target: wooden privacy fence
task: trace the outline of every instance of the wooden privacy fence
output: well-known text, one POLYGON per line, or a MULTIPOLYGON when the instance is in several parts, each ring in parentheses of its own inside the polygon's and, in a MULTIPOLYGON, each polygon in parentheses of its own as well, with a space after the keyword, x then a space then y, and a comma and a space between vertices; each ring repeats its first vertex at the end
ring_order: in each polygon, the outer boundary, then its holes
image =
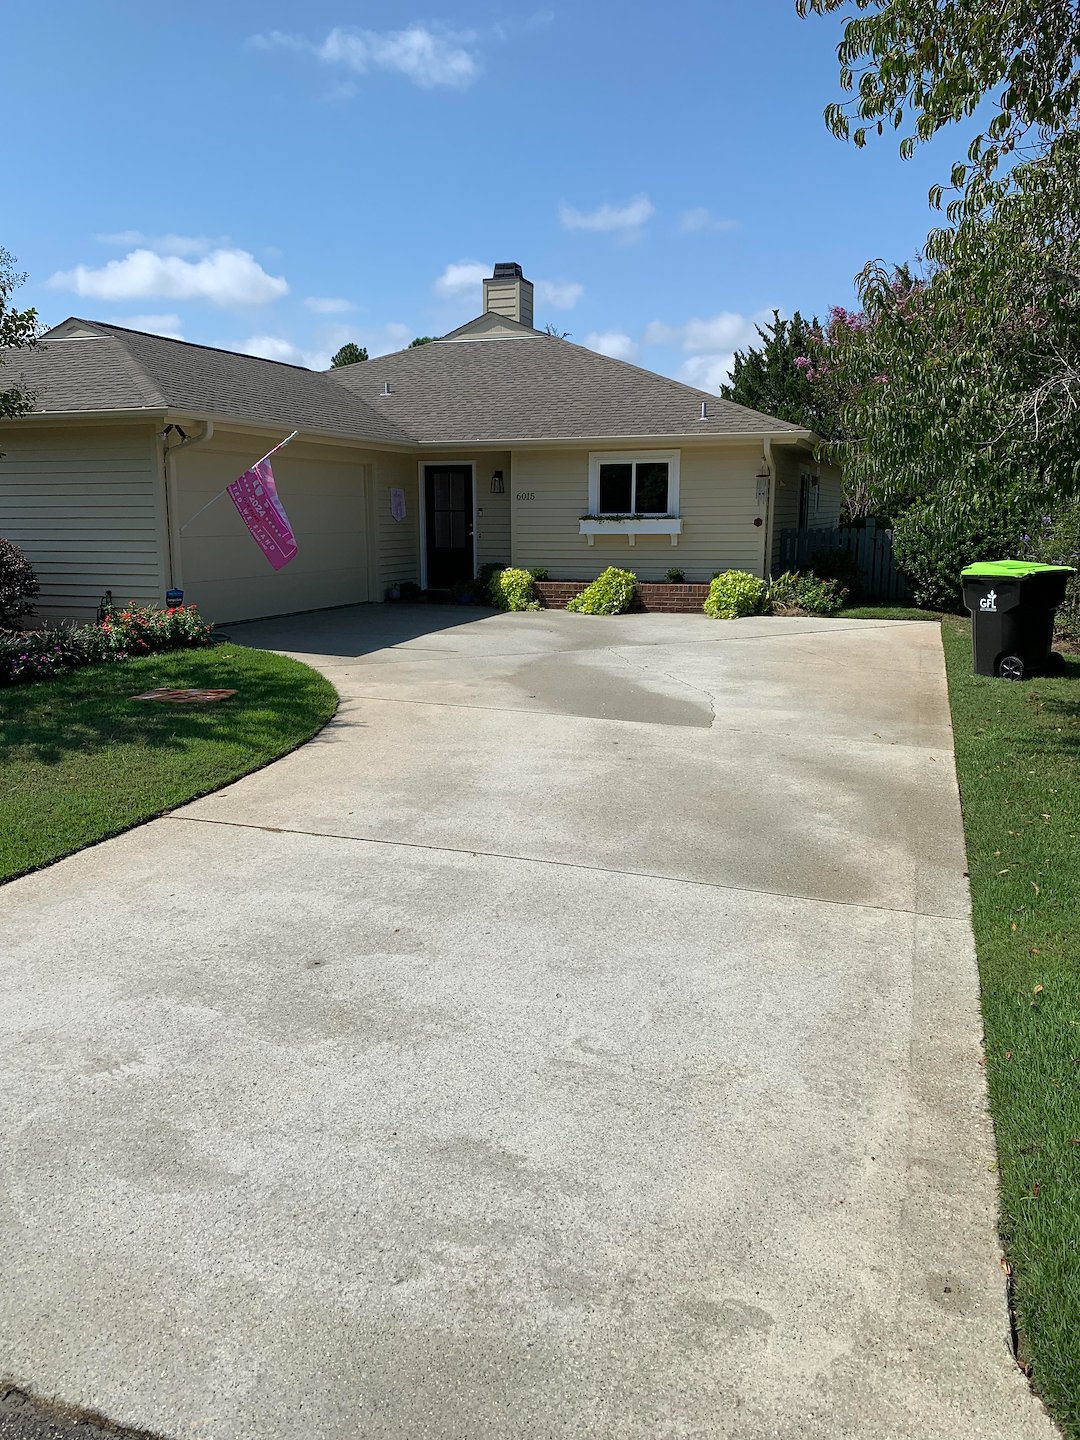
POLYGON ((859 597, 866 600, 903 601, 910 599, 910 591, 895 562, 891 530, 879 527, 871 520, 860 526, 829 528, 781 529, 779 573, 812 569, 812 558, 819 551, 840 549, 848 551, 856 562, 859 574, 859 597))

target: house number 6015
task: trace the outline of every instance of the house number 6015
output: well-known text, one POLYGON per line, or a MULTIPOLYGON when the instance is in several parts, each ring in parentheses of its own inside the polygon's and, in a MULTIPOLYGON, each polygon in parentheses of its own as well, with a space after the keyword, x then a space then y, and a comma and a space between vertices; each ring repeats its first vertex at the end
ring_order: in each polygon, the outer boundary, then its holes
POLYGON ((528 491, 530 492, 522 491, 516 493, 516 499, 519 501, 533 501, 536 497, 536 492, 528 491))

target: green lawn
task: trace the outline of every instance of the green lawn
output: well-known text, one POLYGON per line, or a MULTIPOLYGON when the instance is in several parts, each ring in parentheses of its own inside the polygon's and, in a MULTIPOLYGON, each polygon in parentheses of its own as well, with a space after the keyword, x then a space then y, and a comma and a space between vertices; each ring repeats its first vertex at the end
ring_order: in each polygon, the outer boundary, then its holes
POLYGON ((335 712, 338 697, 328 681, 305 665, 277 655, 229 643, 206 650, 173 652, 79 670, 54 680, 0 690, 0 882, 25 873, 213 790, 287 752, 317 732, 335 712), (135 701, 133 695, 161 686, 237 689, 236 697, 206 707, 135 701))
POLYGON ((855 606, 845 607, 836 618, 846 619, 850 618, 937 621, 941 620, 941 613, 897 604, 883 604, 867 606, 855 606))
POLYGON ((972 676, 969 622, 949 616, 943 626, 955 736, 956 757, 964 811, 986 1039, 986 1067, 998 1148, 1004 1247, 1013 1269, 1013 1297, 1023 1359, 1030 1365, 1033 1383, 1069 1437, 1080 1437, 1080 657, 1070 657, 1066 677, 1016 683, 972 676))

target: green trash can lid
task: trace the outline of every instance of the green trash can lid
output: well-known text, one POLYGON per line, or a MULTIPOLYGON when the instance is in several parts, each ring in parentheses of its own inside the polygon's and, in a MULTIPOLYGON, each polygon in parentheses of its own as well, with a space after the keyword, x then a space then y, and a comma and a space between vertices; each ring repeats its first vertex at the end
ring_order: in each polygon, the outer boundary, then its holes
POLYGON ((1002 560, 975 563, 964 568, 960 573, 962 578, 1017 578, 1046 573, 1055 573, 1076 574, 1073 567, 1014 560, 1002 560))

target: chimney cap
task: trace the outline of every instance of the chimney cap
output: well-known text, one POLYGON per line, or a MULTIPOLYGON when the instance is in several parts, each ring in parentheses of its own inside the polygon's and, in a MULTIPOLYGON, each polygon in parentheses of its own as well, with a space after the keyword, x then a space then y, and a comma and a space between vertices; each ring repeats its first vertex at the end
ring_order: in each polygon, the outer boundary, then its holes
POLYGON ((516 262, 503 262, 494 264, 492 279, 524 279, 523 271, 521 265, 516 262))

